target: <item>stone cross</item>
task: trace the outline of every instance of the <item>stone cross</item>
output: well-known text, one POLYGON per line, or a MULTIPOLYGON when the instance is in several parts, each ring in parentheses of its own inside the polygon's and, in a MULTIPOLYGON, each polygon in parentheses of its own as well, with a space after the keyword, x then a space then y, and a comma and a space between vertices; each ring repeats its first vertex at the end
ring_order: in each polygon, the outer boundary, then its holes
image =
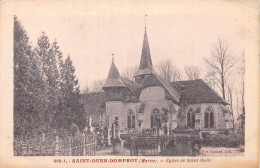
POLYGON ((89 120, 89 125, 91 128, 92 124, 92 117, 90 115, 89 120))

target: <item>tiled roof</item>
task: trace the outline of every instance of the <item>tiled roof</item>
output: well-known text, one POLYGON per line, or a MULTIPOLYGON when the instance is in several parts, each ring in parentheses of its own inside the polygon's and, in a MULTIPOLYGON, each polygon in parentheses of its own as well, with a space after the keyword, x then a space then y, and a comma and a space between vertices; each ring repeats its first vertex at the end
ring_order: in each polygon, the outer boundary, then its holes
POLYGON ((226 105, 228 103, 224 100, 201 79, 197 79, 199 80, 180 81, 172 82, 171 84, 174 89, 180 94, 181 89, 181 85, 184 85, 185 87, 185 100, 188 104, 191 103, 191 104, 198 103, 221 103, 226 105))

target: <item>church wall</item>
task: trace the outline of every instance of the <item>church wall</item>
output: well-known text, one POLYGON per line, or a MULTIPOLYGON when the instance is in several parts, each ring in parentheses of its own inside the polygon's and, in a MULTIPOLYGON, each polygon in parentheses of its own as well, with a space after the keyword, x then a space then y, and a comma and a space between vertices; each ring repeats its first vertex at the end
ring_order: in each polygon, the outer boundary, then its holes
POLYGON ((144 89, 143 89, 140 95, 140 101, 155 100, 160 100, 165 99, 165 91, 163 87, 155 86, 150 86, 152 87, 148 87, 144 89))
POLYGON ((135 116, 135 127, 137 130, 138 126, 138 110, 140 103, 138 102, 127 102, 129 103, 125 103, 124 112, 122 120, 123 124, 122 122, 122 129, 120 130, 125 130, 127 127, 128 129, 127 124, 127 116, 130 109, 134 112, 135 116))
MULTIPOLYGON (((143 114, 139 114, 139 119, 143 120, 143 128, 151 128, 151 115, 153 111, 155 108, 159 110, 162 114, 163 111, 161 110, 164 108, 169 109, 168 100, 164 99, 165 100, 156 100, 158 101, 154 100, 146 101, 145 104, 145 110, 143 114)), ((174 117, 172 114, 169 114, 169 122, 173 121, 170 119, 175 119, 176 117, 176 113, 174 117)))
POLYGON ((118 117, 119 122, 119 126, 120 128, 124 117, 124 102, 120 101, 109 101, 107 102, 106 103, 106 114, 109 115, 109 126, 111 129, 111 125, 114 123, 115 117, 118 117))
MULTIPOLYGON (((189 108, 192 107, 195 113, 195 128, 198 129, 205 129, 204 120, 204 113, 206 112, 207 108, 211 106, 213 108, 214 118, 214 128, 217 129, 225 129, 226 127, 225 119, 225 115, 223 115, 223 108, 225 108, 225 106, 221 104, 217 103, 202 103, 200 104, 192 104, 187 107, 186 113, 186 115, 189 108)), ((186 120, 186 126, 187 124, 187 118, 186 120)))
POLYGON ((172 130, 176 128, 177 126, 177 112, 173 114, 172 113, 171 117, 170 130, 172 130))

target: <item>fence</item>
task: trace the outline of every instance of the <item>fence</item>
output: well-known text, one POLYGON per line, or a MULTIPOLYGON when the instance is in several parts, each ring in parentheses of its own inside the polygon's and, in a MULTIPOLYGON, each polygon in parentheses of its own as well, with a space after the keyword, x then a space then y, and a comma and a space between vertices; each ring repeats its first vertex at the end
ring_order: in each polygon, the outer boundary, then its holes
POLYGON ((71 138, 70 136, 60 139, 58 136, 45 138, 44 136, 27 140, 17 140, 19 139, 14 140, 14 155, 17 156, 95 156, 96 152, 97 140, 97 138, 95 134, 91 134, 85 135, 84 133, 71 138))
POLYGON ((175 142, 174 141, 174 137, 170 136, 139 136, 131 138, 131 142, 130 155, 133 156, 140 156, 138 155, 145 156, 155 156, 162 155, 162 154, 167 148, 172 147, 171 143, 175 142))

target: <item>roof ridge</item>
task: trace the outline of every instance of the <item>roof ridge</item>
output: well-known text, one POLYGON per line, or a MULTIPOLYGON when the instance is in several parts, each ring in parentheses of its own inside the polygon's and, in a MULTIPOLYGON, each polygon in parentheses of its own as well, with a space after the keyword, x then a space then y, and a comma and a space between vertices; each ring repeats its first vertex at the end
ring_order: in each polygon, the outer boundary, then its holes
POLYGON ((193 80, 187 80, 173 81, 169 83, 173 84, 172 83, 180 82, 184 82, 195 81, 199 81, 204 79, 195 79, 193 80))

